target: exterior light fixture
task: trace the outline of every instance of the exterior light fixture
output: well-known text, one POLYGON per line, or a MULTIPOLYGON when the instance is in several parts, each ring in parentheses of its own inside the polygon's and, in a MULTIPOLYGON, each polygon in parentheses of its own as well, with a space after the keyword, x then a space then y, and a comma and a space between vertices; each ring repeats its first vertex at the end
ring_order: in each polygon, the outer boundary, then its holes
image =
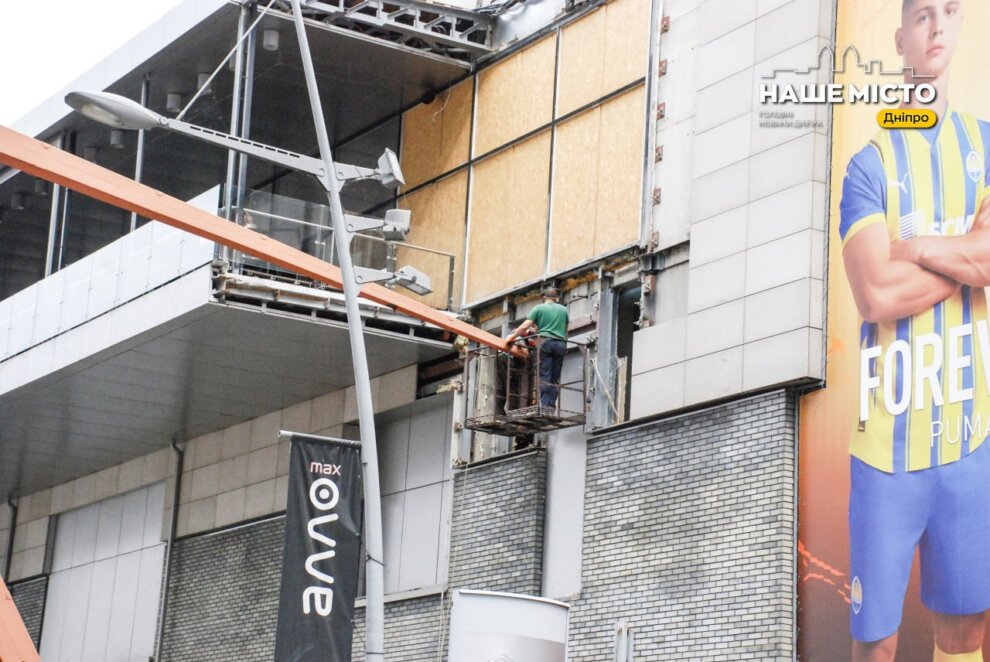
POLYGON ((173 113, 177 113, 182 110, 182 96, 178 93, 168 93, 166 99, 166 111, 173 113))
POLYGON ((113 128, 136 130, 147 129, 162 125, 167 121, 160 115, 134 101, 118 95, 105 93, 70 92, 65 99, 68 105, 88 118, 113 128))
POLYGON ((264 50, 272 52, 277 51, 280 45, 280 33, 277 29, 269 28, 263 31, 262 45, 264 50))
POLYGON ((405 241, 410 229, 411 210, 391 209, 386 211, 385 218, 385 222, 381 229, 382 233, 384 239, 392 241, 405 241))
POLYGON ((124 135, 123 130, 119 129, 111 129, 109 143, 112 148, 117 149, 122 149, 124 146, 124 135))
POLYGON ((25 207, 25 198, 24 193, 16 192, 11 195, 11 208, 15 210, 23 210, 25 207))
POLYGON ((418 295, 427 295, 433 292, 430 276, 411 266, 407 265, 398 270, 395 274, 394 282, 399 285, 418 295))

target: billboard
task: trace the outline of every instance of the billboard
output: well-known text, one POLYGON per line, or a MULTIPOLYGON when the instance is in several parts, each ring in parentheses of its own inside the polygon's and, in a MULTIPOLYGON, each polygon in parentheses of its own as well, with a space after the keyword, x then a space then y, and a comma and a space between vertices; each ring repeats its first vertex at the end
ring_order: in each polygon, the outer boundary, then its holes
MULTIPOLYGON (((984 289, 990 282, 990 214, 988 176, 990 89, 983 73, 990 61, 990 44, 981 33, 990 23, 990 4, 980 0, 838 0, 833 84, 817 90, 800 89, 798 102, 828 103, 832 109, 826 387, 801 399, 799 511, 799 648, 801 660, 894 659, 911 662, 936 659, 983 660, 978 651, 987 637, 984 611, 990 607, 990 444, 982 443, 990 432, 990 345, 984 289)), ((779 102, 796 91, 766 90, 765 103, 779 102)))

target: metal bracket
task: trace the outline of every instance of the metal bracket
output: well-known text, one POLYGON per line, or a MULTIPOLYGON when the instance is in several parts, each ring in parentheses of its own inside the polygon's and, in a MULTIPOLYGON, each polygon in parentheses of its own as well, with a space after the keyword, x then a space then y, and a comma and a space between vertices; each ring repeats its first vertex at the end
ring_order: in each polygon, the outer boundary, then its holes
POLYGON ((669 31, 671 22, 669 16, 664 16, 661 21, 661 25, 660 32, 665 33, 669 31))
POLYGON ((666 103, 658 103, 656 111, 656 119, 659 120, 664 119, 666 115, 666 103))
POLYGON ((665 59, 660 61, 658 68, 658 76, 661 77, 665 76, 667 72, 667 60, 665 59))
POLYGON ((656 147, 655 154, 655 162, 662 162, 664 154, 664 149, 663 145, 661 145, 656 147))
POLYGON ((355 281, 359 284, 387 281, 391 280, 395 277, 391 272, 361 267, 353 267, 355 281))
POLYGON ((386 224, 383 219, 372 218, 348 214, 345 214, 345 218, 346 230, 350 233, 355 233, 382 228, 386 224))

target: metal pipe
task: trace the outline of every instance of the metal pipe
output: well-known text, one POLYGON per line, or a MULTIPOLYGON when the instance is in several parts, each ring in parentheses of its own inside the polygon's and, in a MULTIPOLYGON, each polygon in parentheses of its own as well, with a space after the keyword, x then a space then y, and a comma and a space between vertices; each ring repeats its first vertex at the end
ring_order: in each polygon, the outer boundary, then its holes
POLYGON ((170 580, 173 548, 177 530, 177 517, 180 499, 181 480, 184 462, 184 454, 177 444, 176 438, 174 436, 170 444, 176 458, 176 469, 168 538, 166 543, 163 584, 157 629, 158 633, 155 651, 155 660, 161 659, 164 636, 164 631, 170 580))
POLYGON ((366 546, 366 636, 365 659, 369 662, 383 662, 385 649, 384 640, 384 576, 381 498, 371 385, 358 302, 359 289, 355 280, 338 181, 332 175, 337 172, 333 162, 329 139, 301 8, 300 0, 292 0, 292 9, 321 156, 331 177, 327 193, 334 230, 334 240, 339 257, 354 372, 364 474, 366 546))
MULTIPOLYGON (((57 184, 53 184, 48 240, 46 252, 45 277, 52 275, 56 239, 59 216, 59 205, 61 193, 61 187, 57 184)), ((57 149, 62 149, 64 140, 64 134, 59 134, 54 145, 57 149)))
MULTIPOLYGON (((234 82, 232 96, 230 134, 234 136, 240 136, 240 118, 242 87, 243 41, 250 9, 247 5, 242 5, 238 25, 238 39, 235 58, 234 82)), ((225 181, 223 202, 224 216, 227 220, 231 220, 234 199, 233 194, 236 167, 240 158, 239 153, 231 149, 228 153, 227 173, 225 181)), ((224 245, 220 250, 220 259, 229 262, 232 250, 224 245)))
MULTIPOLYGON (((53 267, 54 271, 60 270, 63 263, 65 244, 67 226, 71 192, 67 189, 62 197, 61 205, 62 207, 61 211, 60 230, 58 256, 57 261, 53 267)), ((68 151, 74 154, 76 146, 76 133, 69 134, 68 145, 68 151)))
MULTIPOLYGON (((247 38, 246 70, 244 77, 243 99, 240 137, 250 140, 251 126, 251 112, 252 108, 256 50, 256 31, 252 29, 247 38)), ((238 185, 236 197, 236 207, 239 211, 243 206, 247 179, 248 156, 242 151, 239 158, 238 172, 238 185)))
POLYGON ((8 536, 4 571, 3 576, 5 580, 9 583, 14 543, 14 539, 18 509, 17 505, 13 501, 8 493, 6 502, 11 511, 11 515, 10 526, 8 532, 8 536))
MULTIPOLYGON (((134 179, 138 182, 142 182, 145 141, 145 130, 138 130, 134 179)), ((146 75, 142 82, 140 101, 141 106, 147 107, 149 92, 149 80, 146 75)), ((133 232, 137 227, 137 221, 138 217, 137 213, 132 212, 131 217, 130 231, 133 232)))

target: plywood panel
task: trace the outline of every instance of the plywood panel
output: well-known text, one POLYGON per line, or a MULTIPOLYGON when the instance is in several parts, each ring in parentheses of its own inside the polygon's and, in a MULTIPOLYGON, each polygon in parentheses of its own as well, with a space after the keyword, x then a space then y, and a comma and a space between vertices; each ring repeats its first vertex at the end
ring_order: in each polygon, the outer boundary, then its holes
POLYGON ((559 125, 555 142, 550 262, 551 271, 560 270, 637 241, 639 237, 644 150, 645 88, 640 86, 559 125))
POLYGON ((557 270, 580 261, 593 253, 597 207, 599 170, 600 109, 594 108, 558 126, 555 141, 554 168, 552 194, 550 265, 551 270, 557 270))
POLYGON ((463 165, 469 157, 473 91, 474 79, 468 79, 444 92, 440 93, 432 103, 419 105, 406 112, 403 117, 402 145, 401 149, 402 167, 408 187, 413 187, 463 165))
POLYGON ((467 262, 468 276, 466 301, 472 302, 543 274, 545 261, 550 145, 550 132, 546 131, 477 164, 472 178, 470 232, 467 262))
POLYGON ((556 44, 555 36, 551 35, 479 73, 478 78, 478 97, 474 156, 482 155, 550 122, 552 114, 556 44))
POLYGON ((557 117, 562 116, 605 96, 647 74, 648 68, 650 4, 647 0, 614 0, 561 30, 559 87, 557 105, 557 117))
POLYGON ((601 107, 601 155, 598 204, 594 247, 595 255, 600 255, 639 239, 640 230, 642 195, 642 178, 644 162, 645 86, 641 86, 608 102, 601 107))
MULTIPOLYGON (((410 234, 407 238, 407 243, 455 254, 454 301, 460 302, 462 277, 464 261, 463 254, 466 212, 467 180, 467 168, 458 173, 400 199, 400 207, 412 211, 410 234)), ((436 308, 446 308, 449 273, 449 261, 446 257, 406 248, 399 248, 397 252, 397 264, 399 268, 409 264, 430 275, 433 282, 433 293, 424 297, 406 293, 436 308)))

